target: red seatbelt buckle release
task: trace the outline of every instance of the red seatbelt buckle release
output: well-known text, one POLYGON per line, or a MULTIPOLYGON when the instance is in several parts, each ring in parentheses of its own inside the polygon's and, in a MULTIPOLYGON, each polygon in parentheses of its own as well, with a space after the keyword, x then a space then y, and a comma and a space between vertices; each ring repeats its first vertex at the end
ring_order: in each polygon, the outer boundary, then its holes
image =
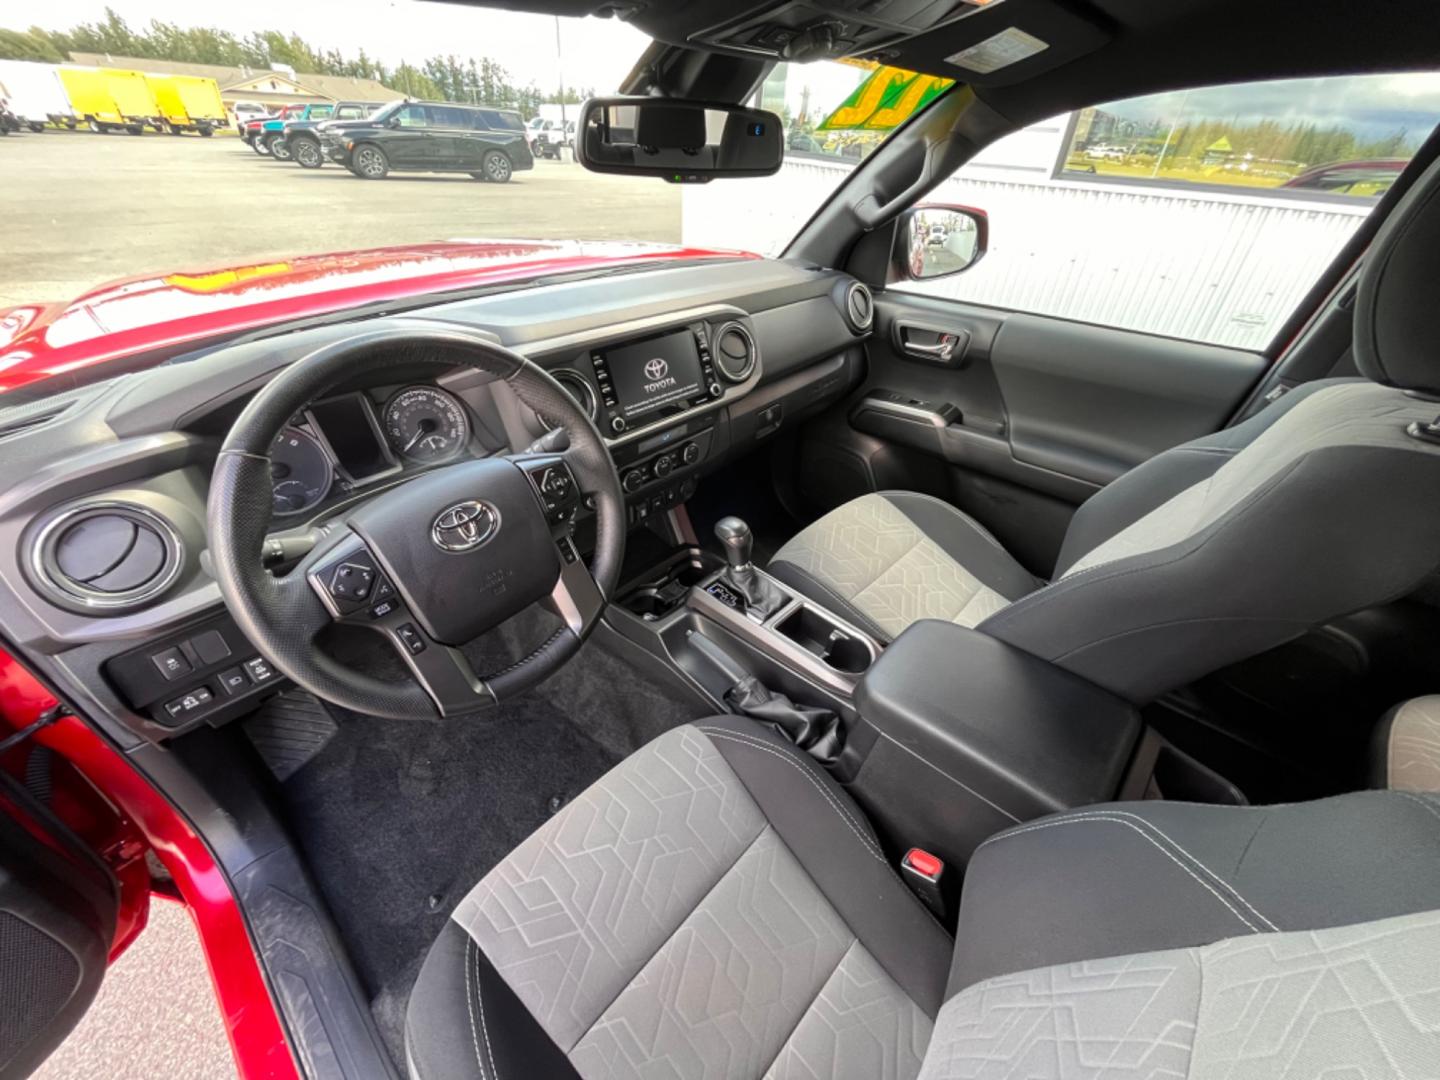
POLYGON ((942 923, 946 917, 946 907, 942 886, 942 879, 945 868, 944 862, 937 856, 918 848, 910 848, 901 860, 901 877, 917 896, 942 923))

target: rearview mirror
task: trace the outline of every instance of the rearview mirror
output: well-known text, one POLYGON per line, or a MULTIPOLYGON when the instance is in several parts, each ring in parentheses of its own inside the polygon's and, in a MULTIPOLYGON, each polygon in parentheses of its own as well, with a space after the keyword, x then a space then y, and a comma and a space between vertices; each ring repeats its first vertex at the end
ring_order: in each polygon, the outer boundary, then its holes
POLYGON ((717 177, 767 176, 777 172, 783 159, 782 122, 774 113, 727 104, 644 97, 591 98, 582 105, 576 149, 577 160, 590 171, 660 177, 674 183, 705 183, 717 177))
POLYGON ((895 259, 904 275, 912 280, 935 279, 970 269, 984 254, 988 243, 988 218, 983 210, 959 206, 926 204, 909 209, 898 221, 895 245, 895 259))

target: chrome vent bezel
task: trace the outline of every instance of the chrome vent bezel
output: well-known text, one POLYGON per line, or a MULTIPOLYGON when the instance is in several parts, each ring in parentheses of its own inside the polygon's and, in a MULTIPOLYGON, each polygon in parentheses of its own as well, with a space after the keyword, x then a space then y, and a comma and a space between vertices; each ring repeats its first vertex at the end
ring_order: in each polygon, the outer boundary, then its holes
POLYGON ((733 383, 742 383, 754 373, 758 360, 758 346, 753 335, 745 325, 737 320, 731 320, 719 326, 712 336, 711 343, 711 352, 715 367, 726 380, 733 383), (725 335, 733 332, 739 333, 746 342, 747 361, 739 373, 732 372, 726 368, 723 358, 724 354, 719 345, 725 335))
MULTIPOLYGON (((594 386, 576 369, 567 367, 554 370, 549 372, 552 378, 564 388, 572 399, 581 406, 592 423, 597 421, 599 414, 599 401, 594 386), (571 392, 572 384, 581 390, 581 398, 577 399, 577 395, 571 392)), ((541 417, 550 426, 557 426, 551 417, 541 417)))
POLYGON ((67 608, 109 615, 132 611, 163 595, 180 577, 185 564, 186 546, 175 526, 156 512, 135 503, 112 500, 82 502, 67 508, 48 520, 29 547, 29 570, 36 586, 51 600, 67 608), (87 588, 85 583, 74 580, 60 570, 54 556, 55 546, 67 527, 87 518, 110 513, 142 522, 158 533, 165 555, 161 571, 149 581, 133 589, 117 592, 109 592, 87 588))
POLYGON ((867 332, 872 328, 874 319, 874 298, 869 288, 861 282, 855 281, 848 286, 844 295, 844 314, 848 323, 855 332, 867 332), (856 313, 854 301, 857 296, 863 296, 866 312, 863 318, 856 313))

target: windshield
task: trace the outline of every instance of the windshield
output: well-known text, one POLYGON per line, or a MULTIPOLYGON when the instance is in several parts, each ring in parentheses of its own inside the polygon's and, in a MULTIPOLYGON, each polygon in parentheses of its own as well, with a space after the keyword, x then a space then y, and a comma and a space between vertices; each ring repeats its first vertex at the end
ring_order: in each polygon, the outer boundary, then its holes
POLYGON ((177 318, 212 320, 238 306, 323 293, 337 298, 355 283, 421 281, 482 262, 535 260, 541 253, 637 259, 675 249, 714 258, 739 249, 767 254, 782 248, 845 174, 950 82, 855 62, 776 66, 752 102, 783 117, 787 159, 775 178, 717 180, 704 189, 651 179, 589 173, 573 161, 578 105, 589 96, 616 94, 651 41, 622 20, 557 18, 452 4, 360 0, 343 8, 264 0, 239 5, 205 0, 58 0, 40 11, 11 5, 0 12, 0 92, 22 127, 5 145, 6 241, 0 248, 0 309, 29 308, 0 324, 0 395, 6 390, 6 349, 43 321, 46 346, 67 346, 177 318), (737 229, 735 198, 763 207, 737 229))

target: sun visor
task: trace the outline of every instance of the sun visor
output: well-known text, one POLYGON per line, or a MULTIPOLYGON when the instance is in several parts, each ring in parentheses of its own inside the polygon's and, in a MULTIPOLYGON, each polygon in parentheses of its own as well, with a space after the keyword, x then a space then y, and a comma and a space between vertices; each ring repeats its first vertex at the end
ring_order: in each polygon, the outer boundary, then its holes
POLYGON ((904 63, 915 70, 945 75, 977 87, 1004 86, 1022 82, 1105 46, 1113 35, 1097 21, 1050 0, 1005 0, 976 11, 973 15, 905 43, 904 63))

